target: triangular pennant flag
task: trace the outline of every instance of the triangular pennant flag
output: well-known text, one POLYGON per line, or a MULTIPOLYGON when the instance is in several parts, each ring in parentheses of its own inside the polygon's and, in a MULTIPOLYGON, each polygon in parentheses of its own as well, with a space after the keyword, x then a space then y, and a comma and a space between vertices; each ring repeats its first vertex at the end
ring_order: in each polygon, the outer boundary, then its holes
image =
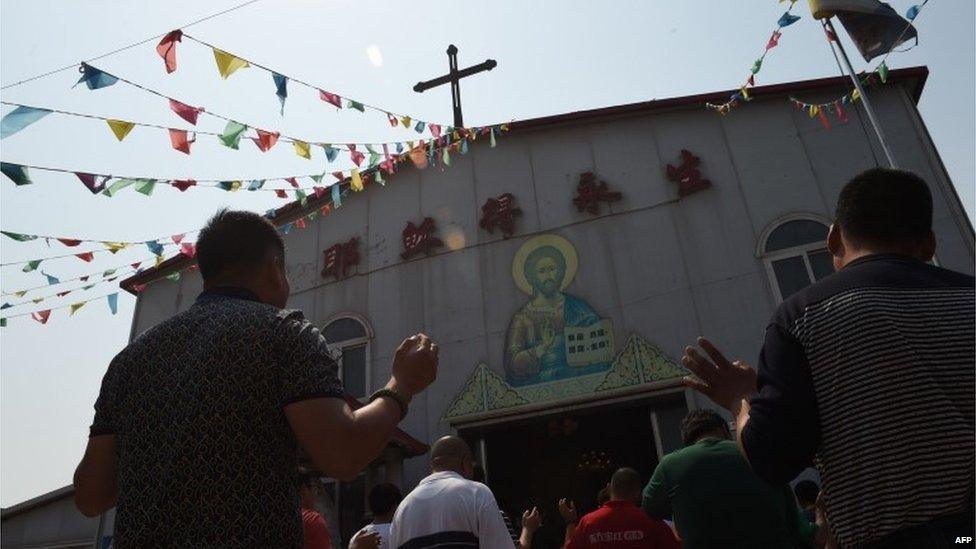
POLYGON ((777 30, 775 30, 767 43, 766 47, 766 51, 770 50, 778 45, 778 41, 782 34, 782 33, 777 30))
POLYGON ((216 48, 213 48, 213 51, 218 70, 222 78, 226 79, 239 69, 249 67, 249 63, 245 60, 232 55, 216 48))
POLYGON ((329 103, 340 109, 342 108, 341 97, 337 95, 320 89, 320 99, 329 103))
POLYGON ((461 141, 460 148, 460 152, 462 155, 466 155, 468 151, 468 141, 469 140, 465 139, 461 141))
POLYGON ((80 276, 79 279, 80 281, 85 282, 89 279, 90 275, 80 276))
POLYGON ((81 67, 82 76, 75 85, 84 82, 89 90, 99 89, 113 85, 118 81, 118 78, 82 62, 81 67))
POLYGON ((171 236, 171 238, 175 244, 180 244, 183 239, 185 238, 185 234, 179 234, 171 236))
POLYGON ((755 84, 754 74, 750 74, 750 75, 747 81, 747 85, 752 86, 756 85, 755 84))
POLYGON ((0 171, 18 186, 23 185, 29 185, 33 182, 27 174, 27 167, 16 164, 11 164, 8 162, 0 162, 0 171))
POLYGON ((441 133, 441 126, 438 124, 429 124, 428 127, 432 136, 436 138, 440 137, 441 133))
POLYGON ((71 290, 67 290, 65 291, 59 292, 55 295, 58 297, 63 297, 66 295, 67 295, 73 291, 71 290))
POLYGON ((840 102, 835 102, 834 105, 837 116, 839 120, 843 123, 848 123, 848 117, 846 113, 843 109, 840 102))
POLYGON ((192 124, 196 125, 199 114, 205 110, 201 107, 193 107, 180 102, 173 99, 169 99, 169 103, 171 110, 183 119, 192 124))
POLYGON ((334 161, 337 157, 340 150, 330 145, 332 144, 322 144, 323 148, 326 155, 327 160, 330 162, 334 161))
POLYGON ((111 242, 103 241, 102 243, 110 253, 114 254, 128 247, 128 243, 122 242, 111 242))
POLYGON ((110 119, 106 121, 113 133, 119 141, 122 141, 131 131, 136 124, 127 121, 110 119))
POLYGON ((391 127, 395 127, 398 126, 399 122, 396 116, 393 115, 389 113, 386 113, 391 127))
POLYGON ((277 142, 280 136, 279 132, 270 132, 258 129, 255 129, 258 135, 257 139, 251 138, 262 152, 266 152, 272 148, 277 142))
POLYGON ((140 293, 141 292, 147 287, 148 283, 144 283, 140 284, 133 284, 133 289, 136 293, 140 293))
POLYGON ((802 17, 793 15, 787 10, 781 17, 778 22, 779 27, 785 27, 791 25, 797 21, 802 17))
POLYGON ((754 63, 751 69, 751 72, 753 75, 759 72, 761 68, 762 64, 762 58, 758 58, 754 63))
POLYGON ((239 148, 239 144, 242 134, 246 131, 247 126, 238 122, 229 119, 222 134, 218 136, 219 140, 227 147, 237 150, 239 148))
POLYGON ((837 42, 838 42, 837 36, 836 35, 833 31, 826 27, 824 28, 828 41, 837 42))
POLYGON ((362 191, 364 187, 362 178, 358 169, 354 168, 351 170, 350 185, 351 189, 356 192, 362 191))
POLYGON ((307 226, 306 222, 304 218, 299 218, 294 222, 294 226, 299 229, 305 229, 307 226))
POLYGON ((75 254, 78 258, 86 262, 90 262, 94 259, 94 255, 93 252, 87 252, 83 253, 75 254))
POLYGON ((251 191, 255 191, 262 188, 265 184, 265 180, 261 179, 259 180, 252 180, 249 184, 247 190, 251 191))
POLYGON ((218 182, 217 187, 229 192, 235 192, 239 190, 241 186, 242 182, 238 180, 232 181, 222 181, 218 182))
POLYGON ((300 186, 295 177, 288 177, 290 178, 285 178, 285 181, 289 183, 293 188, 299 188, 300 186))
POLYGON ((490 148, 494 148, 496 146, 496 142, 495 131, 493 127, 490 131, 490 148))
POLYGON ((187 190, 190 187, 196 185, 196 181, 191 179, 185 180, 175 180, 171 182, 171 186, 172 186, 178 189, 182 192, 187 190))
POLYGON ((288 77, 274 72, 271 73, 276 87, 276 93, 281 105, 281 112, 282 116, 287 96, 287 87, 288 77))
POLYGON ((33 298, 31 301, 36 304, 43 302, 45 298, 43 297, 35 297, 37 298, 33 298))
POLYGON ((22 272, 32 272, 38 268, 42 260, 38 259, 28 261, 22 269, 22 272))
POLYGON ((178 29, 166 34, 156 47, 156 52, 163 58, 167 73, 175 72, 177 67, 176 54, 176 43, 182 40, 182 31, 178 29))
POLYGON ((90 191, 91 193, 96 194, 102 191, 108 179, 106 175, 99 183, 97 175, 84 173, 75 172, 75 174, 90 191))
POLYGON ((80 303, 75 303, 70 305, 69 308, 69 316, 71 316, 78 310, 84 306, 87 302, 78 302, 80 303))
POLYGON ((51 313, 51 309, 47 309, 49 310, 38 311, 31 313, 31 317, 42 324, 46 324, 51 313))
POLYGON ((187 242, 183 242, 185 243, 180 244, 180 251, 182 254, 192 258, 195 256, 196 249, 195 244, 187 242))
POLYGON ((137 180, 129 179, 118 179, 111 185, 105 188, 102 193, 107 196, 112 197, 120 190, 135 183, 137 180))
POLYGON ((356 166, 360 166, 366 155, 361 152, 356 150, 356 144, 348 144, 347 146, 350 152, 350 157, 352 161, 356 166))
POLYGON ((4 305, 0 305, 0 310, 1 310, 13 307, 12 306, 10 303, 6 302, 2 304, 4 305))
POLYGON ((313 188, 313 192, 316 197, 316 198, 320 198, 325 195, 326 191, 325 187, 318 186, 314 186, 313 188))
POLYGON ((825 129, 829 130, 831 127, 828 119, 823 109, 820 109, 818 113, 818 117, 825 129))
POLYGON ((276 196, 283 199, 287 199, 288 197, 286 190, 282 189, 276 189, 275 192, 276 196))
POLYGON ((134 269, 139 269, 140 265, 141 265, 141 261, 139 262, 138 262, 130 264, 130 266, 134 269))
POLYGON ((425 130, 426 124, 425 122, 421 121, 417 121, 417 122, 414 129, 417 133, 421 133, 425 130))
POLYGON ((306 205, 307 201, 307 197, 306 193, 302 190, 298 188, 295 192, 296 198, 302 206, 306 205))
POLYGON ((293 146, 296 154, 301 157, 307 159, 311 159, 310 145, 306 142, 298 140, 293 140, 293 146))
POLYGON ((56 277, 48 274, 42 271, 41 270, 41 274, 45 276, 47 280, 49 285, 52 285, 57 284, 61 281, 56 277))
POLYGON ((883 62, 878 66, 877 71, 880 79, 882 83, 886 83, 888 78, 889 70, 885 62, 883 62))
POLYGON ((316 183, 321 183, 324 173, 323 174, 315 175, 309 175, 308 177, 314 181, 316 183))
POLYGON ((347 99, 346 107, 357 110, 364 113, 364 104, 351 99, 347 99))
POLYGON ((164 256, 160 255, 156 257, 154 262, 154 266, 158 268, 165 260, 164 256))
POLYGON ((34 235, 23 234, 6 231, 0 231, 0 233, 14 240, 19 242, 23 242, 37 239, 38 237, 34 235))
POLYGON ((177 282, 179 281, 181 277, 181 272, 179 271, 175 271, 177 272, 171 273, 172 274, 166 276, 167 279, 173 282, 177 282))
POLYGON ((4 139, 18 132, 39 120, 53 111, 24 106, 19 106, 3 117, 0 121, 0 139, 4 139))
POLYGON ((109 276, 113 274, 117 271, 117 268, 111 268, 113 269, 108 269, 103 272, 101 276, 105 277, 109 276))
POLYGON ((442 159, 443 163, 447 166, 450 166, 451 162, 451 160, 449 152, 449 148, 444 148, 443 151, 442 155, 442 159))
POLYGON ((373 179, 377 184, 378 182, 381 186, 385 186, 385 181, 382 176, 382 171, 380 170, 376 170, 378 171, 373 172, 373 179))
POLYGON ((5 316, 4 318, 0 318, 0 327, 6 327, 7 325, 7 319, 5 316))
POLYGON ((281 227, 281 231, 285 234, 289 234, 293 226, 293 223, 287 223, 281 227))
POLYGON ((117 312, 118 293, 108 294, 107 299, 111 314, 115 315, 117 312))
POLYGON ((188 137, 188 133, 186 130, 174 129, 170 128, 169 131, 172 147, 176 150, 189 155, 190 153, 190 147, 193 142, 195 142, 195 137, 191 141, 188 137))
POLYGON ((917 16, 921 9, 920 5, 912 5, 906 12, 905 16, 909 21, 913 21, 917 16))
POLYGON ((337 172, 332 172, 332 176, 337 179, 338 183, 344 181, 345 177, 343 172, 341 171, 335 171, 337 172))
POLYGON ((331 195, 331 199, 332 203, 336 208, 340 207, 342 203, 341 198, 341 192, 340 188, 339 183, 335 183, 337 184, 332 185, 331 195))
POLYGON ((401 118, 401 122, 404 128, 410 128, 412 124, 412 118, 409 116, 404 116, 401 118))

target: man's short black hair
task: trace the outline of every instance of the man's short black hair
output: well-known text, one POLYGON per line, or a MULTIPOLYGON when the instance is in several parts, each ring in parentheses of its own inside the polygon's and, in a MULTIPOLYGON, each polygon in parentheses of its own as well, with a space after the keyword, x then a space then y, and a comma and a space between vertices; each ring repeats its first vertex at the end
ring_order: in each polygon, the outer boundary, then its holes
POLYGON ((200 232, 196 245, 196 258, 203 280, 211 280, 232 273, 248 274, 258 269, 266 259, 269 253, 284 254, 284 243, 275 226, 265 217, 254 212, 220 209, 200 232))
POLYGON ((398 487, 390 483, 381 483, 372 488, 368 496, 368 502, 371 513, 375 516, 388 514, 391 511, 399 504, 402 499, 402 495, 398 487))
POLYGON ((615 470, 610 481, 610 489, 611 495, 618 497, 636 497, 640 494, 642 486, 640 477, 636 470, 626 467, 615 470))
POLYGON ((805 506, 812 505, 815 503, 820 491, 818 485, 814 482, 810 480, 800 480, 794 488, 794 492, 799 503, 805 506))
POLYGON ((901 170, 874 168, 857 175, 846 184, 839 195, 834 222, 841 228, 845 236, 857 245, 895 246, 920 242, 929 236, 932 226, 932 195, 925 181, 916 174, 901 170))
POLYGON ((712 409, 701 409, 689 412, 682 421, 680 429, 683 443, 686 446, 693 444, 699 440, 703 435, 719 431, 723 431, 728 434, 728 424, 725 419, 712 409))

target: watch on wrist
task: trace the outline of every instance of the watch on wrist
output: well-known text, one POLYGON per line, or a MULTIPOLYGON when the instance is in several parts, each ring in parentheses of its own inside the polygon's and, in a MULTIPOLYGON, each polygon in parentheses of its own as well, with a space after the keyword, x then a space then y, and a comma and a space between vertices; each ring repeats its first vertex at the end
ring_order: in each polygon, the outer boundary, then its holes
POLYGON ((373 393, 369 398, 370 403, 379 398, 386 397, 394 401, 399 405, 401 414, 401 420, 407 415, 408 409, 408 403, 406 398, 400 393, 393 389, 387 388, 383 388, 373 393))

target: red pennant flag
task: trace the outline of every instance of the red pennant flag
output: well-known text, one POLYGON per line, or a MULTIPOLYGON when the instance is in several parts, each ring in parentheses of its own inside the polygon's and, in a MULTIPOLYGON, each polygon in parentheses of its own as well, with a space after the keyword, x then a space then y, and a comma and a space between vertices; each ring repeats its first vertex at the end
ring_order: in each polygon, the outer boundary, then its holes
POLYGON ((80 281, 85 282, 88 280, 90 275, 86 275, 79 278, 80 281))
POLYGON ((285 199, 289 198, 285 190, 281 189, 276 189, 275 192, 277 197, 285 199))
POLYGON ((175 30, 166 34, 156 47, 157 52, 164 60, 167 73, 171 73, 175 71, 177 67, 176 56, 176 42, 181 41, 182 35, 182 30, 175 30))
POLYGON ((393 115, 389 113, 387 113, 388 119, 391 126, 392 127, 394 127, 398 126, 399 122, 396 116, 393 115))
POLYGON ((343 172, 339 171, 335 172, 332 172, 332 176, 336 178, 339 182, 343 181, 345 178, 343 172))
POLYGON ((280 136, 279 132, 268 132, 263 130, 257 129, 258 139, 251 138, 262 152, 266 152, 272 148, 276 143, 280 136))
POLYGON ((65 245, 69 247, 73 247, 79 245, 81 242, 81 240, 69 239, 61 238, 57 238, 58 241, 65 245))
POLYGON ((338 108, 341 108, 341 97, 335 94, 321 90, 320 91, 320 99, 334 105, 338 108))
POLYGON ((347 144, 348 149, 349 147, 351 160, 359 167, 364 158, 365 158, 365 154, 361 152, 356 150, 356 144, 347 144))
POLYGON ((290 178, 285 178, 285 181, 289 183, 294 187, 292 188, 299 188, 299 185, 295 177, 288 177, 290 178))
POLYGON ((180 244, 180 249, 181 253, 191 258, 195 256, 195 244, 187 242, 180 244))
POLYGON ((135 262, 137 263, 132 263, 131 266, 133 269, 137 269, 140 267, 141 263, 142 262, 135 262))
POLYGON ((174 243, 179 244, 181 243, 185 236, 185 234, 176 234, 178 235, 174 235, 171 237, 174 242, 174 243))
POLYGON ((93 194, 97 194, 103 190, 107 177, 100 182, 97 181, 98 176, 91 174, 76 172, 74 173, 93 194))
POLYGON ((302 229, 306 228, 307 224, 304 218, 299 218, 294 222, 294 226, 297 228, 302 229))
POLYGON ((93 252, 84 252, 86 253, 75 254, 76 256, 86 262, 90 262, 94 259, 94 255, 93 252))
POLYGON ((331 206, 330 204, 326 204, 320 209, 320 213, 323 217, 328 215, 331 211, 331 206))
POLYGON ((781 32, 777 30, 772 32, 773 33, 768 42, 766 46, 766 51, 770 50, 778 45, 778 41, 781 36, 781 32))
POLYGON ((830 29, 825 27, 825 32, 828 39, 828 41, 837 42, 838 40, 836 34, 833 33, 830 29))
POLYGON ((176 180, 172 181, 171 185, 176 188, 180 190, 181 192, 186 191, 189 187, 194 186, 197 184, 195 180, 190 179, 186 180, 176 180))
POLYGON ((317 199, 318 198, 319 198, 326 194, 327 190, 325 187, 315 186, 313 186, 313 191, 317 199))
POLYGON ((59 297, 63 297, 71 292, 71 290, 66 290, 68 291, 63 291, 56 294, 58 298, 59 297))
POLYGON ((186 130, 174 129, 170 128, 169 131, 172 147, 176 150, 189 155, 190 153, 190 145, 195 141, 195 137, 192 141, 188 139, 188 133, 186 130))
POLYGON ((747 81, 747 85, 751 86, 755 86, 754 75, 750 75, 748 80, 747 81))
POLYGON ((143 291, 147 286, 146 282, 142 284, 133 284, 133 290, 137 293, 141 293, 139 292, 143 291))
POLYGON ((838 119, 843 123, 848 123, 848 118, 840 103, 841 102, 835 102, 834 105, 838 119))
POLYGON ((39 311, 31 313, 31 317, 42 324, 46 324, 51 313, 50 309, 47 310, 39 311))
POLYGON ((416 147, 409 152, 410 159, 418 169, 425 169, 428 164, 427 158, 426 151, 422 143, 416 147))
POLYGON ((820 108, 817 115, 823 126, 828 130, 831 128, 828 118, 826 116, 824 108, 820 108))
POLYGON ((201 107, 193 107, 172 99, 169 100, 171 110, 172 109, 179 117, 196 126, 198 115, 205 110, 201 107))

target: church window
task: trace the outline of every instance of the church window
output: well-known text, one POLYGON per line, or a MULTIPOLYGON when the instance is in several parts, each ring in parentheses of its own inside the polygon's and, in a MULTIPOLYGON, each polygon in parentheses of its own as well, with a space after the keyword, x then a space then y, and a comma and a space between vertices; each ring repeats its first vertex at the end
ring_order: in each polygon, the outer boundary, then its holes
POLYGON ((833 273, 832 257, 826 248, 828 225, 818 217, 804 215, 792 215, 774 222, 764 233, 760 241, 759 253, 765 264, 774 296, 778 304, 794 293, 833 273))
POLYGON ((351 317, 343 317, 334 320, 327 324, 323 331, 324 336, 334 351, 340 353, 339 362, 339 374, 347 393, 358 398, 363 398, 369 394, 369 331, 364 322, 357 318, 351 317))

